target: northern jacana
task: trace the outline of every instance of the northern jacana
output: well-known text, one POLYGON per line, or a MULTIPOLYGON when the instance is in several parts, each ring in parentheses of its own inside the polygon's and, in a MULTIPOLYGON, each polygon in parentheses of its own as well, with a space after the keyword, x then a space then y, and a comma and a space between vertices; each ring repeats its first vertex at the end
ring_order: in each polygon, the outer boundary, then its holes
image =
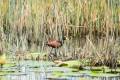
POLYGON ((53 54, 56 58, 57 56, 57 54, 56 49, 57 49, 63 45, 64 44, 64 40, 68 39, 66 38, 68 37, 64 36, 63 35, 62 40, 50 39, 47 41, 46 45, 52 48, 50 52, 51 53, 54 48, 55 50, 55 54, 53 54))
POLYGON ((3 50, 4 49, 0 48, 0 65, 1 69, 6 62, 6 56, 3 52, 3 50))

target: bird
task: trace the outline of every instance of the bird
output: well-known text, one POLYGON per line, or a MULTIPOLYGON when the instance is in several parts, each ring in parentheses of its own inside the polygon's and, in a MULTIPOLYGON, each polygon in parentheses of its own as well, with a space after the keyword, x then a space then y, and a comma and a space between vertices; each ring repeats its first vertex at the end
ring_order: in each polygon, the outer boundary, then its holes
POLYGON ((64 43, 64 40, 68 39, 66 38, 68 37, 64 36, 63 35, 62 40, 53 39, 49 39, 46 43, 46 45, 52 48, 50 52, 51 53, 53 49, 55 49, 55 53, 53 54, 56 58, 57 57, 57 53, 56 49, 60 48, 64 43))
POLYGON ((6 64, 6 56, 3 52, 3 50, 4 49, 0 48, 0 68, 2 69, 4 64, 6 64))

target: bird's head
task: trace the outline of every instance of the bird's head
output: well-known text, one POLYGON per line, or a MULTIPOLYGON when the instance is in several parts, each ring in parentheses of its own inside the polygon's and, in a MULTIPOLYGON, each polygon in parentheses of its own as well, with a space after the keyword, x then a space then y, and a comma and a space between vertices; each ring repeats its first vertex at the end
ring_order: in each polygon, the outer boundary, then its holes
POLYGON ((61 40, 60 40, 63 45, 64 43, 64 41, 69 40, 67 37, 68 36, 63 36, 61 40))
POLYGON ((63 36, 63 40, 69 40, 67 36, 63 36))

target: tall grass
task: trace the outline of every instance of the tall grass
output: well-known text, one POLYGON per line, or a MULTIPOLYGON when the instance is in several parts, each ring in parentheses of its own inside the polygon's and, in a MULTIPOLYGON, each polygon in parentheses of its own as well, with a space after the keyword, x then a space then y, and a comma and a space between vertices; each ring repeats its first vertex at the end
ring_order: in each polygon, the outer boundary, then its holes
POLYGON ((66 55, 63 56, 72 55, 81 55, 89 53, 89 54, 94 55, 93 53, 97 53, 95 55, 101 58, 100 56, 102 56, 100 51, 105 48, 106 50, 106 46, 110 43, 109 40, 112 36, 113 37, 115 42, 116 40, 120 34, 120 0, 1 0, 0 7, 0 27, 1 43, 5 48, 7 50, 12 50, 13 48, 13 51, 19 49, 23 50, 38 51, 45 51, 49 49, 44 45, 46 41, 50 38, 51 38, 61 39, 61 37, 63 31, 65 33, 63 34, 69 38, 69 40, 65 42, 64 46, 63 47, 65 48, 61 48, 60 51, 66 55), (102 46, 103 43, 103 48, 102 46))

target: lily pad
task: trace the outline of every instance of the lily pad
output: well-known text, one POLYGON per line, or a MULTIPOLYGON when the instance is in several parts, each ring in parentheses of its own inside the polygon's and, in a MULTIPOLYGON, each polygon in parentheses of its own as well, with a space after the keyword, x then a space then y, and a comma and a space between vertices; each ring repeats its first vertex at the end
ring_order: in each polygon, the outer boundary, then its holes
POLYGON ((66 61, 62 62, 57 66, 62 67, 67 67, 72 68, 79 69, 81 65, 80 61, 76 60, 72 60, 70 61, 66 61))
POLYGON ((51 76, 46 79, 51 80, 68 80, 68 78, 64 77, 57 77, 51 76))
POLYGON ((15 71, 9 70, 1 70, 0 72, 0 76, 7 75, 8 74, 15 73, 15 71))
POLYGON ((90 76, 99 77, 118 77, 120 75, 116 74, 111 74, 98 72, 91 72, 90 76))
POLYGON ((0 80, 6 80, 6 77, 4 76, 0 76, 0 80))
POLYGON ((63 72, 59 71, 54 71, 54 73, 53 71, 51 75, 47 77, 47 79, 52 80, 68 80, 68 77, 66 76, 64 76, 63 72))
POLYGON ((12 67, 16 66, 16 63, 6 63, 8 64, 4 64, 3 67, 12 67))
MULTIPOLYGON (((94 79, 82 78, 78 79, 81 80, 94 80, 94 79)), ((97 80, 96 78, 95 80, 97 80)))
POLYGON ((58 71, 63 72, 72 72, 73 69, 62 67, 50 67, 45 69, 47 70, 45 71, 54 72, 58 71))
POLYGON ((77 72, 68 72, 70 73, 66 73, 62 74, 65 76, 74 77, 80 77, 84 74, 81 74, 77 72))
POLYGON ((55 71, 51 74, 58 77, 61 77, 63 73, 62 71, 55 71))

